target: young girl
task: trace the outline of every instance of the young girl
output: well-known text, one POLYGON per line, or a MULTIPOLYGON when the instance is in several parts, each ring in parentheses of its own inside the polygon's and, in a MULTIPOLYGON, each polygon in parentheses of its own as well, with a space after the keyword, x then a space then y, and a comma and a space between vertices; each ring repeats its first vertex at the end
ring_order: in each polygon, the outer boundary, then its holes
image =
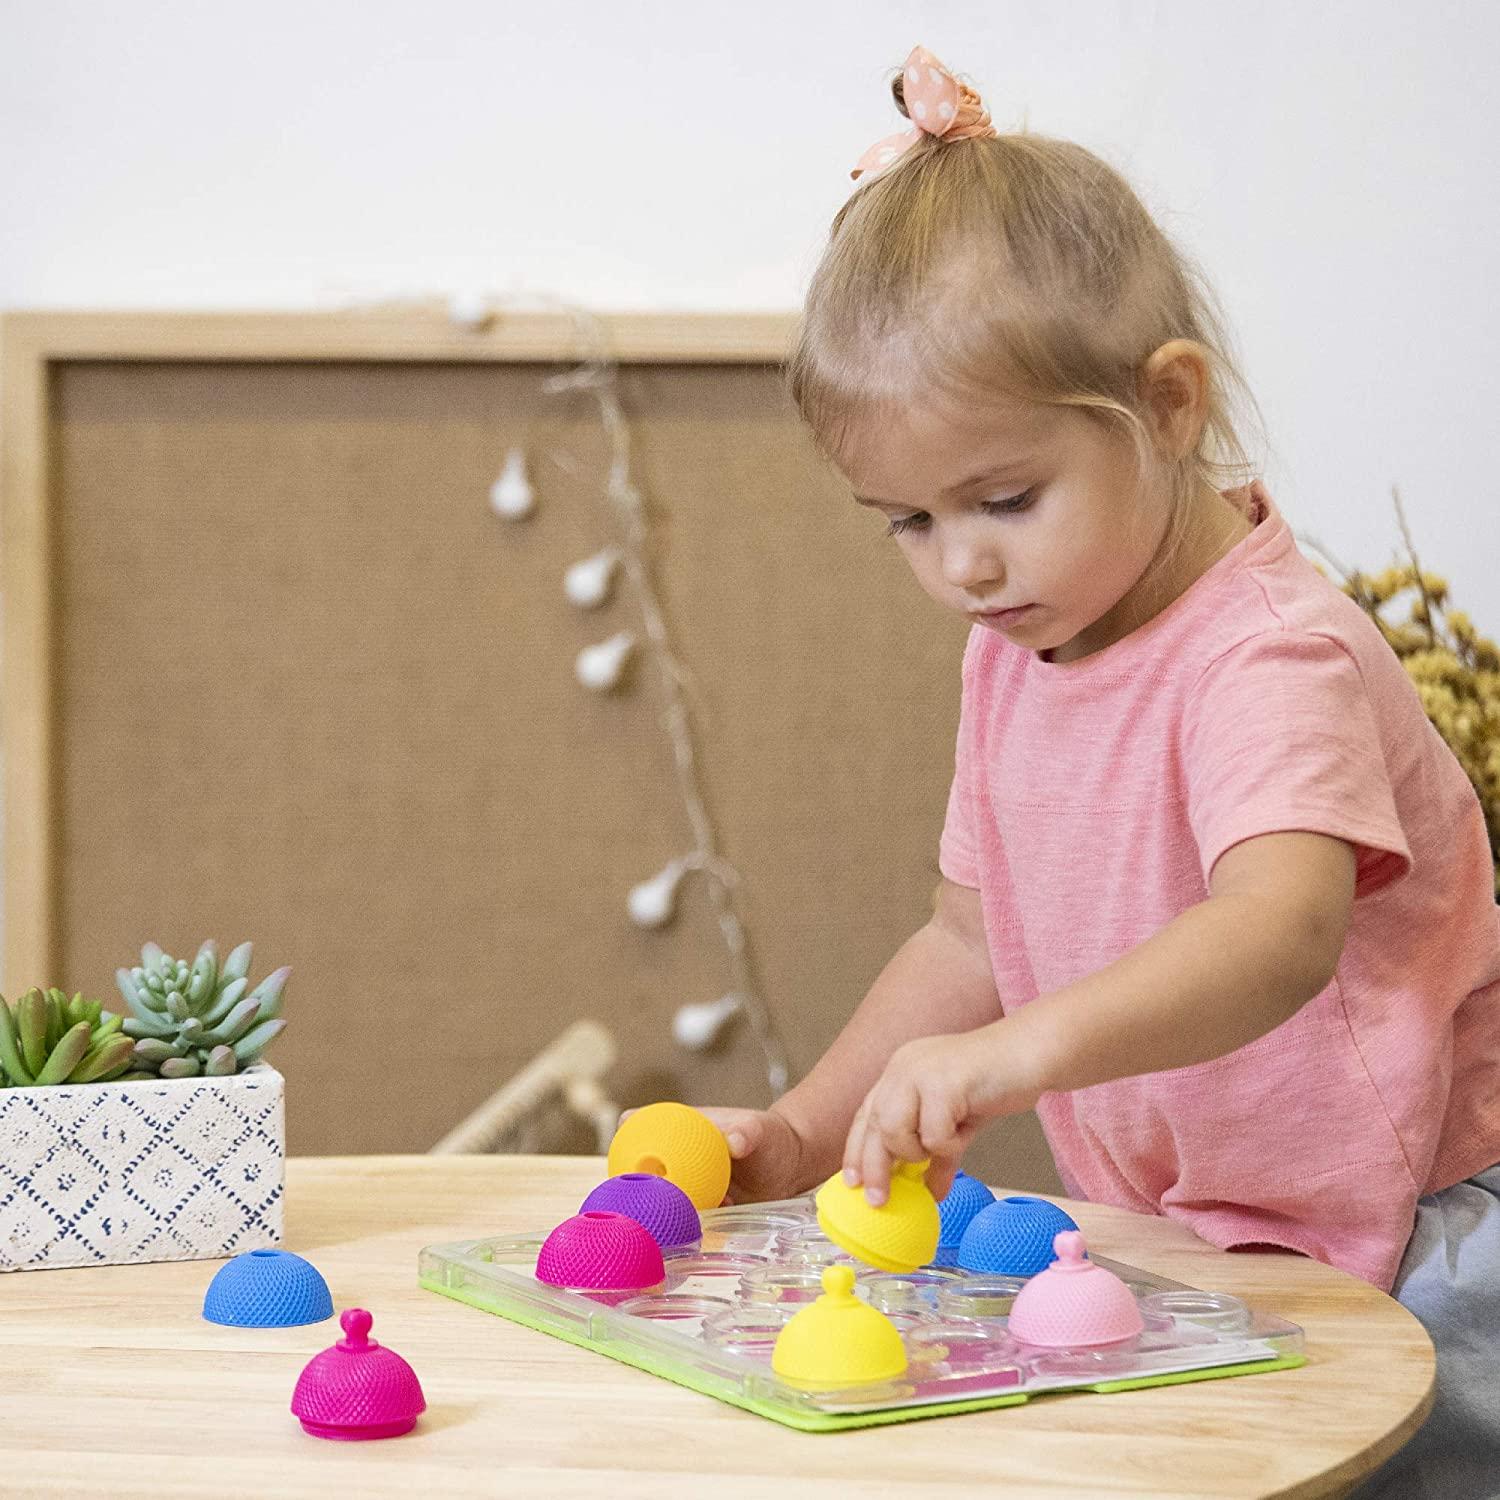
POLYGON ((795 1194, 838 1170, 883 1202, 893 1159, 933 1159, 928 1181, 939 1197, 985 1121, 1035 1107, 1069 1194, 1174 1217, 1220 1248, 1279 1247, 1319 1258, 1394 1292, 1425 1322, 1439 1350, 1437 1410, 1397 1465, 1443 1464, 1431 1495, 1500 1494, 1500 1403, 1492 1364, 1500 1307, 1500 1001, 1500 932, 1486 829, 1476 796, 1375 625, 1304 558, 1263 485, 1248 476, 1227 403, 1235 375, 1205 292, 1118 173, 1080 146, 1027 134, 997 136, 978 98, 919 47, 893 89, 915 129, 870 148, 814 279, 791 375, 797 406, 864 506, 879 514, 929 595, 974 622, 962 666, 962 710, 934 918, 902 946, 812 1073, 768 1111, 716 1110, 736 1156, 734 1195, 741 1200, 795 1194))

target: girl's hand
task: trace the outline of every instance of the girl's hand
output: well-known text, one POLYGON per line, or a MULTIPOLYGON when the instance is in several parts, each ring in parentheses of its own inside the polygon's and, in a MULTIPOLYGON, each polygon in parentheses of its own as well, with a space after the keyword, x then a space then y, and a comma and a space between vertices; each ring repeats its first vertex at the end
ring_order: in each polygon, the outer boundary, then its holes
POLYGON ((802 1178, 802 1140, 788 1120, 776 1111, 726 1107, 708 1107, 701 1111, 723 1131, 728 1142, 732 1161, 732 1178, 725 1202, 744 1203, 789 1198, 801 1192, 810 1184, 802 1178))
POLYGON ((843 1161, 844 1180, 851 1186, 865 1185, 867 1202, 876 1207, 887 1201, 892 1161, 932 1161, 925 1180, 940 1201, 951 1187, 960 1159, 980 1127, 990 1119, 1031 1108, 1043 1090, 1020 1049, 1006 1033, 1004 1020, 968 1033, 920 1038, 899 1047, 859 1108, 847 1138, 843 1161))

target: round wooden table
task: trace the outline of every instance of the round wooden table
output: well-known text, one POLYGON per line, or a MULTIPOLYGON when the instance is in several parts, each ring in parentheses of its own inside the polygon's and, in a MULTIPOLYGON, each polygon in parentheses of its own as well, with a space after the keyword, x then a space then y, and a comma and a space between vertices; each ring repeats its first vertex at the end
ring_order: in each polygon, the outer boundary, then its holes
POLYGON ((339 1337, 336 1321, 294 1329, 238 1330, 204 1322, 201 1297, 219 1261, 23 1272, 0 1277, 0 1367, 5 1373, 0 1436, 0 1494, 40 1495, 385 1497, 544 1496, 712 1500, 876 1496, 1137 1497, 1338 1495, 1392 1452, 1418 1427, 1430 1403, 1433 1351, 1420 1325, 1397 1304, 1360 1281, 1290 1254, 1223 1255, 1172 1222, 1085 1203, 1067 1205, 1102 1253, 1196 1286, 1228 1291, 1305 1327, 1309 1364, 1299 1369, 1113 1394, 1053 1394, 1021 1406, 835 1434, 804 1434, 417 1287, 416 1260, 422 1246, 491 1233, 543 1230, 572 1212, 605 1172, 598 1158, 442 1157, 295 1159, 288 1163, 287 1248, 309 1257, 327 1277, 338 1310, 357 1305, 374 1313, 373 1335, 408 1359, 422 1380, 429 1408, 411 1435, 386 1442, 334 1443, 305 1436, 287 1406, 303 1362, 339 1337))

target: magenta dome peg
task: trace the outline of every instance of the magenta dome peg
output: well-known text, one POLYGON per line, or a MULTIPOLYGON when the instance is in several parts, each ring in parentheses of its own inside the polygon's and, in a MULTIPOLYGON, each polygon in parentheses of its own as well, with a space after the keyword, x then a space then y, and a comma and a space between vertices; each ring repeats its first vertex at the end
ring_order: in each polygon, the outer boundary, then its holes
POLYGON ((373 1318, 367 1310, 356 1308, 343 1312, 340 1322, 346 1337, 315 1356, 304 1366, 291 1399, 291 1410, 308 1433, 324 1439, 354 1441, 394 1437, 410 1431, 427 1404, 416 1374, 403 1358, 368 1337, 373 1318))

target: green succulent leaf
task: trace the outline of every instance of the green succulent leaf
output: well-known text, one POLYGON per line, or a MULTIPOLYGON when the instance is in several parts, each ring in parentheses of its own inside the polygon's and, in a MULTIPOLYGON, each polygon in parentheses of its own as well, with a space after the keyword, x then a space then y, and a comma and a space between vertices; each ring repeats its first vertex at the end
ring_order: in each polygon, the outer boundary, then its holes
POLYGON ((286 1021, 281 1018, 274 1018, 257 1025, 234 1044, 234 1054, 240 1066, 247 1067, 256 1060, 264 1049, 285 1027, 286 1021))
POLYGON ((47 1045, 48 1019, 48 1006, 45 998, 40 990, 33 988, 21 996, 15 1007, 16 1025, 20 1044, 27 1070, 33 1079, 44 1066, 50 1050, 47 1045))
POLYGON ((55 988, 46 990, 47 1018, 46 1044, 49 1054, 59 1044, 68 1028, 67 1012, 68 998, 63 992, 55 988))
POLYGON ((175 1035, 175 1025, 165 1016, 143 1003, 131 993, 126 992, 125 997, 131 1016, 125 1020, 124 1029, 129 1034, 139 1036, 162 1036, 175 1035))
POLYGON ((34 1081, 33 1076, 26 1065, 20 1048, 18 1035, 10 1004, 0 995, 0 1067, 11 1083, 18 1086, 30 1085, 34 1081))
POLYGON ((132 1050, 136 1060, 155 1067, 166 1061, 183 1055, 183 1049, 171 1042, 157 1038, 144 1038, 134 1042, 132 1050))
POLYGON ((245 999, 235 1006, 218 1026, 204 1032, 200 1040, 204 1044, 215 1045, 235 1042, 249 1030, 259 1015, 260 1003, 253 999, 245 999))
POLYGON ((61 1084, 82 1061, 89 1049, 92 1029, 88 1021, 80 1021, 65 1033, 48 1057, 44 1066, 36 1075, 36 1084, 41 1085, 61 1084))
POLYGON ((247 998, 256 999, 261 1003, 261 1019, 270 1019, 280 1013, 282 990, 291 972, 290 966, 282 966, 266 977, 247 998))
POLYGON ((247 978, 250 970, 252 951, 252 944, 246 941, 233 949, 225 961, 221 969, 221 982, 225 979, 247 978))
POLYGON ((122 995, 128 1002, 133 998, 140 1004, 156 1011, 164 1011, 165 1007, 164 999, 148 985, 146 973, 139 966, 133 970, 120 969, 116 971, 116 981, 122 995))
POLYGON ((212 998, 218 981, 216 957, 210 944, 205 944, 195 961, 188 977, 184 994, 192 1010, 199 1013, 212 998))
POLYGON ((236 1006, 240 1001, 248 982, 246 978, 240 977, 228 982, 202 1013, 204 1024, 211 1027, 222 1021, 236 1006))
POLYGON ((113 1034, 89 1052, 68 1076, 68 1083, 83 1083, 108 1081, 126 1071, 134 1062, 134 1045, 128 1037, 113 1034))
POLYGON ((238 1070, 238 1061, 231 1046, 221 1045, 214 1048, 209 1054, 204 1065, 204 1073, 208 1076, 227 1076, 235 1074, 238 1070))

